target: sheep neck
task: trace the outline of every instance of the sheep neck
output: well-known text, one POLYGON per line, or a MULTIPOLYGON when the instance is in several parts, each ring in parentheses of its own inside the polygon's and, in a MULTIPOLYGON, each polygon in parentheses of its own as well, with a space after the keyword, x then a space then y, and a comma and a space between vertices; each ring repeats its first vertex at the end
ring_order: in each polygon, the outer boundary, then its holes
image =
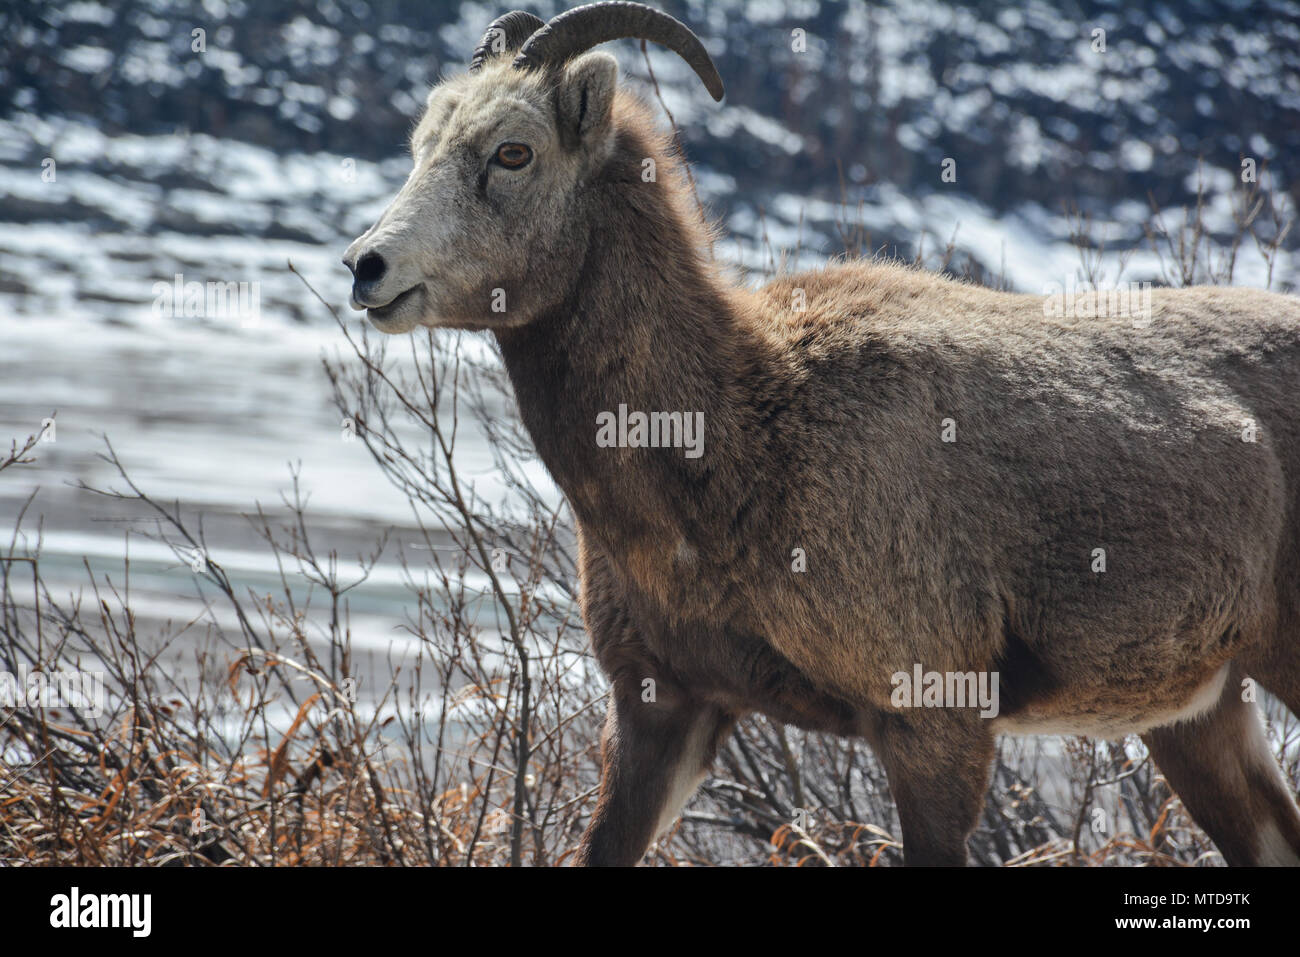
POLYGON ((738 491, 725 486, 737 476, 752 474, 743 461, 745 413, 738 385, 758 369, 760 351, 735 314, 745 295, 722 284, 699 253, 701 230, 674 220, 671 209, 613 195, 591 229, 586 255, 567 300, 524 326, 496 333, 523 420, 546 466, 570 500, 585 532, 595 528, 612 551, 654 541, 669 549, 689 546, 722 500, 738 491), (703 422, 702 447, 697 451, 683 447, 606 447, 598 443, 598 424, 603 413, 622 419, 620 405, 629 413, 680 413, 703 422))

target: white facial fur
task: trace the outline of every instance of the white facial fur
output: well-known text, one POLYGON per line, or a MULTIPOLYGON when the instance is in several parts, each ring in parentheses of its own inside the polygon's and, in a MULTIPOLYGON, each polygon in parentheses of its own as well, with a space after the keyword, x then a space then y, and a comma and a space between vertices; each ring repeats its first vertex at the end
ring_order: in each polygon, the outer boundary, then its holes
MULTIPOLYGON (((573 61, 560 75, 512 69, 506 57, 487 64, 480 72, 452 78, 435 87, 411 140, 413 168, 408 180, 376 223, 350 246, 345 259, 356 269, 367 255, 382 257, 382 276, 354 285, 352 308, 366 309, 372 325, 386 333, 406 332, 420 325, 480 329, 523 324, 564 296, 580 263, 586 233, 580 198, 583 177, 607 156, 612 137, 610 116, 618 65, 607 53, 590 53, 573 61), (532 158, 517 170, 493 160, 502 144, 524 144, 532 158)), ((358 280, 371 274, 358 268, 358 280)))

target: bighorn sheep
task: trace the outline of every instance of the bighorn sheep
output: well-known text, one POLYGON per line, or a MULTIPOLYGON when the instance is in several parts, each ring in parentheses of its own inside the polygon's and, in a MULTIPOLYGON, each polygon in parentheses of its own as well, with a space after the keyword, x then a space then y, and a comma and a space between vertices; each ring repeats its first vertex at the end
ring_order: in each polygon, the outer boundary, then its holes
POLYGON ((490 330, 498 341, 526 427, 579 522, 583 612, 597 658, 611 682, 599 802, 577 855, 584 864, 634 864, 692 793, 738 717, 755 711, 809 729, 866 737, 884 765, 899 812, 906 864, 961 864, 982 803, 997 733, 1142 734, 1156 763, 1230 864, 1300 863, 1300 811, 1268 749, 1246 677, 1257 679, 1300 715, 1300 342, 1300 299, 1247 289, 1157 290, 1148 319, 1045 314, 1042 297, 990 291, 896 264, 851 260, 746 290, 711 259, 710 231, 682 179, 682 168, 645 107, 618 86, 616 60, 590 47, 622 36, 649 39, 680 53, 719 100, 723 85, 700 41, 682 23, 636 3, 595 3, 544 22, 518 11, 493 22, 467 73, 439 83, 411 140, 415 169, 386 212, 347 252, 355 307, 387 334, 422 326, 490 330), (998 677, 995 707, 921 707, 898 696, 900 680, 920 671, 998 677), (616 410, 623 429, 637 412, 704 413, 702 455, 641 440, 596 441, 616 410))

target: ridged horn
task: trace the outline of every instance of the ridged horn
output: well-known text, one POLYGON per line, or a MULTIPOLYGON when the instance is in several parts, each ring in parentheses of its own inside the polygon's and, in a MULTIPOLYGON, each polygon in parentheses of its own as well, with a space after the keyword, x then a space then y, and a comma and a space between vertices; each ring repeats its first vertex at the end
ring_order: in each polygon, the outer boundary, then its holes
POLYGON ((700 40, 688 27, 672 17, 642 4, 623 0, 610 0, 577 7, 553 18, 530 36, 516 55, 512 65, 519 69, 537 69, 546 66, 559 65, 601 43, 622 38, 633 38, 653 41, 676 52, 693 68, 715 100, 722 100, 724 93, 723 83, 712 61, 700 40))
POLYGON ((495 19, 486 30, 480 43, 473 53, 468 72, 477 72, 486 61, 498 54, 493 49, 494 41, 499 35, 504 38, 502 53, 512 53, 520 48, 529 37, 547 24, 538 17, 525 11, 516 10, 495 19))

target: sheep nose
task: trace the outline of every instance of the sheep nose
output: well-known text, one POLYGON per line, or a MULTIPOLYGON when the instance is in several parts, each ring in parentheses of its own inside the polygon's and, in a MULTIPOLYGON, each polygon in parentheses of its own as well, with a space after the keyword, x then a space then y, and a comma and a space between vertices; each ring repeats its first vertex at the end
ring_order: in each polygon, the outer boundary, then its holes
POLYGON ((355 260, 345 257, 343 261, 354 276, 352 295, 355 304, 366 305, 371 303, 374 292, 382 281, 387 271, 387 265, 382 255, 375 252, 368 252, 355 260))
POLYGON ((362 256, 352 270, 357 283, 367 285, 379 282, 386 273, 387 266, 382 256, 378 253, 370 252, 362 256))

